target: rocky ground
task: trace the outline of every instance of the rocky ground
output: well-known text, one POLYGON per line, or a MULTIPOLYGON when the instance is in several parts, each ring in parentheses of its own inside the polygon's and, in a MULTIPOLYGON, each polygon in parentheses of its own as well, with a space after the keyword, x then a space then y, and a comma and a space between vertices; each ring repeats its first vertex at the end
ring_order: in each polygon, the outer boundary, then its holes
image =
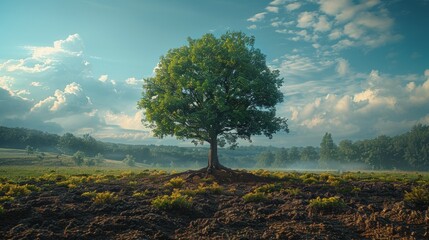
POLYGON ((238 176, 212 176, 204 179, 200 174, 185 173, 173 176, 160 174, 146 173, 144 174, 130 174, 118 177, 106 176, 91 179, 87 176, 77 177, 73 180, 52 174, 43 178, 30 180, 19 185, 33 185, 31 193, 17 194, 13 201, 6 201, 2 203, 4 210, 0 215, 0 238, 7 239, 429 239, 429 206, 404 202, 404 193, 411 190, 417 183, 408 181, 404 182, 396 182, 360 181, 327 175, 310 174, 306 175, 292 174, 275 179, 271 177, 252 177, 246 174, 238 176), (155 207, 152 202, 156 197, 165 195, 170 196, 174 187, 181 188, 181 196, 186 196, 191 205, 166 208, 155 207), (336 197, 341 200, 341 204, 316 208, 309 203, 318 197, 322 198, 336 197), (97 202, 91 193, 108 192, 114 197, 97 202), (260 193, 261 198, 250 200, 244 197, 247 193, 260 193), (216 186, 214 190, 201 190, 208 186, 216 186), (176 178, 175 186, 169 184, 172 178, 176 178), (178 184, 177 177, 185 180, 178 184), (212 184, 216 181, 220 182, 219 186, 212 184))

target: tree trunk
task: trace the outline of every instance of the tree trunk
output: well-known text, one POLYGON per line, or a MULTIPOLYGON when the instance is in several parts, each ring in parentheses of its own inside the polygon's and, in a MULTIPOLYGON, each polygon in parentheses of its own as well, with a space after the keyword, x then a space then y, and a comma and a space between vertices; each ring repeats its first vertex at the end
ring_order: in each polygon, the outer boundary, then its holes
POLYGON ((217 137, 213 137, 210 143, 210 148, 208 156, 208 166, 207 170, 210 171, 214 169, 218 169, 222 168, 222 164, 221 166, 218 159, 218 150, 217 137))

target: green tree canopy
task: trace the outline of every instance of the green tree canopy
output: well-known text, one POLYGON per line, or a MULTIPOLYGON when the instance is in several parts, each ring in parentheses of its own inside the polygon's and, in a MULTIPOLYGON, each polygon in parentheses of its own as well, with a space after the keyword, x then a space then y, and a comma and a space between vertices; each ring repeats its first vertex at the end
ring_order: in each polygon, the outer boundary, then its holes
POLYGON ((138 107, 145 110, 145 121, 153 130, 154 136, 161 137, 169 135, 175 136, 179 139, 192 139, 196 143, 208 142, 210 146, 208 169, 217 168, 222 168, 217 158, 217 147, 227 144, 235 146, 239 137, 250 141, 252 135, 264 135, 271 138, 276 131, 283 130, 288 131, 287 120, 276 116, 275 104, 283 101, 283 95, 279 89, 283 81, 277 70, 271 70, 266 64, 265 57, 260 50, 254 47, 254 38, 239 32, 228 32, 218 38, 211 34, 206 34, 199 39, 188 39, 188 45, 169 50, 167 54, 161 57, 155 72, 155 76, 144 80, 143 96, 138 103, 138 107))

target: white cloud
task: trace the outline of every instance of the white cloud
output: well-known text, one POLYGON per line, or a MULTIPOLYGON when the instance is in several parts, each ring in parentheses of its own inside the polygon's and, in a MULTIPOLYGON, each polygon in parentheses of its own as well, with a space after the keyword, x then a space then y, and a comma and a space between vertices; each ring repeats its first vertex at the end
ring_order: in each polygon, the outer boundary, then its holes
POLYGON ((108 75, 102 75, 97 79, 102 82, 106 82, 108 79, 108 75))
POLYGON ((143 117, 143 111, 138 111, 133 115, 129 115, 122 112, 123 113, 118 113, 116 114, 110 111, 107 111, 104 117, 105 122, 110 125, 116 125, 123 129, 136 130, 144 130, 149 131, 149 129, 145 128, 141 121, 143 117))
POLYGON ((298 21, 297 27, 303 28, 307 28, 313 25, 314 23, 314 18, 316 17, 316 13, 312 12, 310 12, 304 11, 306 12, 302 12, 298 17, 298 21))
POLYGON ((267 6, 266 9, 268 12, 278 13, 279 12, 279 8, 274 6, 267 6))
POLYGON ((41 87, 43 85, 39 82, 31 82, 31 86, 37 87, 41 87))
MULTIPOLYGON (((141 96, 141 84, 143 80, 132 77, 121 80, 110 79, 108 74, 95 77, 91 71, 91 66, 84 52, 84 44, 78 34, 73 34, 62 40, 54 41, 51 46, 28 46, 24 48, 30 51, 24 59, 11 59, 0 62, 0 124, 8 126, 21 126, 52 131, 60 134, 63 130, 77 134, 90 131, 95 134, 106 135, 120 134, 121 125, 128 128, 137 129, 137 118, 142 115, 136 115, 136 102, 141 96), (110 112, 122 112, 123 116, 115 118, 125 122, 117 125, 113 133, 111 122, 107 123, 103 113, 110 112), (125 115, 129 116, 135 122, 127 121, 125 115)), ((147 130, 132 130, 134 135, 139 135, 138 131, 143 131, 146 136, 147 130)))
POLYGON ((371 138, 381 134, 397 134, 406 131, 414 124, 420 121, 425 121, 429 116, 429 107, 426 102, 429 102, 429 76, 422 77, 412 75, 398 76, 384 75, 379 72, 374 70, 367 75, 366 79, 362 80, 362 84, 355 85, 351 92, 334 94, 329 93, 321 97, 315 97, 311 100, 288 109, 291 128, 294 127, 296 131, 319 137, 325 132, 331 132, 335 136, 342 138, 352 136, 353 140, 361 138, 371 138), (418 82, 410 82, 411 78, 418 82))
POLYGON ((264 19, 266 14, 268 13, 264 12, 260 12, 262 13, 258 13, 256 14, 252 17, 248 19, 247 20, 247 21, 254 22, 258 22, 264 19))
POLYGON ((301 3, 297 2, 293 2, 295 3, 291 3, 287 5, 286 6, 285 8, 289 11, 293 11, 299 9, 301 7, 301 3))
POLYGON ((348 73, 349 69, 349 65, 348 61, 342 58, 341 57, 338 61, 336 69, 337 73, 341 76, 345 76, 348 73))
POLYGON ((325 32, 330 30, 331 28, 331 23, 329 22, 328 21, 326 16, 320 16, 317 23, 314 26, 315 31, 325 32))
POLYGON ((281 5, 287 2, 287 0, 275 0, 271 2, 270 1, 270 5, 281 5))
POLYGON ((246 28, 253 30, 253 29, 257 29, 257 25, 253 24, 249 26, 246 28))
POLYGON ((134 77, 130 77, 132 78, 129 78, 125 80, 126 84, 131 85, 139 85, 139 88, 143 83, 143 79, 137 79, 134 77))
POLYGON ((296 54, 292 55, 284 55, 283 59, 278 68, 284 76, 306 76, 309 74, 313 74, 324 70, 332 66, 333 62, 327 60, 321 59, 313 59, 309 57, 303 56, 296 54))
POLYGON ((345 8, 350 5, 350 0, 322 0, 319 2, 320 6, 320 10, 325 13, 333 16, 337 14, 345 8))

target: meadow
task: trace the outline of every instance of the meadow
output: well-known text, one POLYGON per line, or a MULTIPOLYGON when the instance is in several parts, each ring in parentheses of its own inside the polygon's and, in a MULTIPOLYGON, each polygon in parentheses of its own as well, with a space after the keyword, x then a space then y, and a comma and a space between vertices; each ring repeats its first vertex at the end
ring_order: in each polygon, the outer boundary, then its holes
POLYGON ((332 172, 314 171, 310 172, 254 170, 244 169, 235 171, 234 175, 224 172, 206 176, 182 169, 154 169, 142 164, 131 167, 122 162, 105 159, 100 166, 73 166, 72 156, 45 153, 41 159, 37 154, 27 154, 24 150, 0 149, 0 236, 9 239, 64 239, 68 238, 91 239, 97 238, 118 239, 309 239, 424 239, 429 236, 429 172, 332 172))

